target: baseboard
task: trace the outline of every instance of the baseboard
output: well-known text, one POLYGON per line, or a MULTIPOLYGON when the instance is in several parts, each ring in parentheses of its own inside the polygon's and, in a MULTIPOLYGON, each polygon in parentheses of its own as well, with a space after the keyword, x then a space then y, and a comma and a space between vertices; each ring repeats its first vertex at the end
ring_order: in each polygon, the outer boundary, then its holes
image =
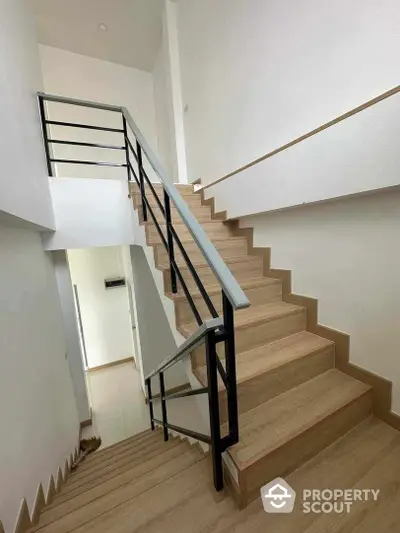
MULTIPOLYGON (((31 515, 25 498, 22 500, 14 533, 25 533, 31 528, 37 526, 42 512, 46 507, 52 503, 55 497, 62 489, 68 478, 73 460, 77 457, 78 452, 78 448, 75 448, 74 452, 65 460, 65 464, 63 468, 59 467, 57 471, 57 480, 55 484, 53 475, 50 476, 46 496, 45 495, 43 487, 41 483, 38 486, 34 503, 31 515)), ((0 533, 5 533, 1 520, 0 522, 0 533)))
POLYGON ((122 359, 101 365, 90 368, 87 369, 87 372, 93 372, 107 368, 130 362, 134 363, 134 359, 133 357, 129 357, 129 358, 122 359))
POLYGON ((346 333, 318 324, 318 299, 292 293, 292 278, 290 270, 270 268, 271 249, 267 247, 254 247, 253 228, 240 228, 238 220, 227 220, 226 211, 218 213, 215 209, 215 201, 213 197, 205 199, 204 189, 199 190, 201 197, 201 204, 210 206, 213 218, 225 220, 233 230, 234 235, 245 237, 247 241, 249 254, 263 257, 263 274, 268 277, 278 278, 282 280, 283 301, 305 307, 307 311, 307 330, 324 338, 331 340, 335 343, 335 366, 343 372, 371 386, 373 393, 373 411, 375 415, 396 429, 400 430, 400 416, 392 412, 392 381, 362 368, 350 362, 350 336, 346 333))

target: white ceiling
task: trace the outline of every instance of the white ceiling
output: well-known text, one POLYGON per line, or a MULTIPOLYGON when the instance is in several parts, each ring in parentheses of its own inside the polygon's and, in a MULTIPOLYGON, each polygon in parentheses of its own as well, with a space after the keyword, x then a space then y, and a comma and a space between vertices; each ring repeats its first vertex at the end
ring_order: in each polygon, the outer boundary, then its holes
POLYGON ((163 0, 30 0, 36 17, 38 39, 40 43, 64 49, 85 55, 98 58, 145 70, 152 70, 161 41, 163 0), (99 29, 100 22, 107 25, 108 31, 104 32, 99 29))

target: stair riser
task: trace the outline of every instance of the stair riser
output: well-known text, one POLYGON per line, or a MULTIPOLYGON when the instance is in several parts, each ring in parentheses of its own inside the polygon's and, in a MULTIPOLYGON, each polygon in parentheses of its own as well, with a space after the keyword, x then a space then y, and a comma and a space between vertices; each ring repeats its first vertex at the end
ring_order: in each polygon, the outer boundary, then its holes
MULTIPOLYGON (((196 207, 198 208, 202 206, 201 197, 198 195, 191 194, 193 195, 183 195, 182 197, 185 202, 191 207, 196 207)), ((149 202, 151 207, 159 207, 158 203, 150 189, 146 193, 146 197, 149 202)), ((141 205, 141 196, 138 194, 134 194, 132 198, 134 206, 137 210, 141 205)), ((164 205, 164 198, 163 193, 158 193, 158 197, 164 205)), ((171 203, 171 207, 174 207, 172 201, 171 203)))
POLYGON ((236 352, 239 353, 250 350, 257 347, 293 334, 297 333, 306 329, 306 314, 305 309, 301 311, 280 317, 275 319, 262 322, 242 328, 236 330, 235 334, 236 346, 236 352))
MULTIPOLYGON (((260 305, 268 303, 278 302, 282 300, 282 285, 279 283, 257 287, 251 289, 247 289, 244 291, 250 301, 251 305, 260 305)), ((181 300, 175 304, 176 318, 178 325, 186 323, 193 322, 193 313, 187 300, 181 300)), ((194 298, 194 302, 202 317, 207 318, 211 316, 204 301, 201 297, 194 298)), ((218 312, 222 311, 222 300, 221 293, 213 295, 211 298, 218 312)))
MULTIPOLYGON (((228 238, 232 236, 231 229, 227 226, 221 223, 212 223, 208 224, 203 224, 203 228, 207 234, 211 238, 228 238)), ((161 240, 157 229, 154 224, 146 224, 146 234, 147 242, 149 245, 161 242, 161 240)), ((178 224, 174 228, 177 234, 181 240, 192 240, 192 236, 186 226, 182 224, 178 224)), ((166 236, 165 227, 161 226, 164 236, 166 236)), ((177 256, 180 254, 177 252, 177 256)))
MULTIPOLYGON (((322 351, 310 354, 287 364, 279 367, 270 372, 258 375, 251 379, 238 385, 238 403, 239 415, 247 412, 274 397, 287 391, 328 370, 334 366, 334 350, 332 345, 322 351)), ((220 402, 221 424, 227 422, 227 397, 225 389, 220 392, 220 402)))
POLYGON ((262 458, 248 468, 239 473, 239 486, 242 487, 241 499, 244 507, 260 496, 260 488, 277 477, 284 477, 295 470, 301 465, 319 453, 364 420, 371 414, 372 406, 372 392, 368 391, 318 423, 283 445, 273 453, 262 458))
MULTIPOLYGON (((266 344, 290 335, 297 333, 306 329, 306 313, 304 309, 299 312, 290 314, 285 316, 237 329, 235 332, 235 342, 236 354, 241 353, 266 344)), ((192 367, 200 367, 205 365, 205 351, 204 344, 194 350, 191 355, 192 367)), ((221 359, 225 358, 224 348, 223 343, 219 343, 216 348, 221 359)))
MULTIPOLYGON (((228 239, 215 241, 215 246, 223 259, 226 259, 243 256, 247 255, 247 240, 243 238, 244 239, 228 239)), ((185 243, 185 249, 190 258, 193 263, 199 263, 205 260, 203 255, 199 249, 196 243, 192 242, 193 243, 185 243)), ((163 244, 154 245, 156 266, 159 267, 165 267, 168 263, 168 255, 163 244)), ((184 265, 185 263, 180 254, 177 254, 177 260, 179 265, 184 265)))
MULTIPOLYGON (((204 223, 212 221, 210 208, 207 206, 196 206, 191 207, 192 214, 193 214, 199 223, 204 223)), ((177 212, 176 208, 172 208, 171 211, 172 220, 174 224, 183 224, 182 219, 178 212, 177 212)), ((161 211, 158 206, 154 207, 153 211, 158 221, 162 221, 166 219, 165 218, 161 211)), ((142 207, 138 207, 139 221, 143 223, 143 218, 142 207)), ((149 214, 149 219, 151 216, 149 214)))
MULTIPOLYGON (((255 260, 251 262, 239 263, 232 263, 228 265, 235 278, 239 281, 254 278, 258 278, 262 276, 262 262, 261 258, 255 258, 255 260)), ((204 265, 196 268, 197 273, 205 287, 208 285, 217 285, 219 284, 214 274, 208 265, 204 265)), ((189 290, 198 290, 196 283, 191 273, 186 269, 181 269, 182 276, 189 290)), ((171 292, 170 275, 169 269, 168 271, 164 271, 164 287, 167 292, 171 292)), ((178 283, 178 290, 181 295, 184 291, 180 288, 178 283)))

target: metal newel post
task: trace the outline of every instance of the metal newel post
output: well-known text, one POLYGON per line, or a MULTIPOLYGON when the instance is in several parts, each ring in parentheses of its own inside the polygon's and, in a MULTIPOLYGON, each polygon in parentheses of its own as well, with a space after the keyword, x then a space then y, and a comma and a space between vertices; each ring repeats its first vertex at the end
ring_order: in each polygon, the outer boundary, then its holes
POLYGON ((222 291, 223 315, 225 334, 225 363, 228 385, 227 390, 229 430, 233 443, 237 443, 239 439, 238 422, 237 388, 236 381, 235 339, 234 320, 234 313, 232 305, 226 296, 224 291, 222 291))
POLYGON ((151 379, 152 378, 146 379, 146 383, 148 395, 149 408, 150 416, 151 428, 154 432, 155 427, 154 422, 154 414, 152 398, 151 379))
POLYGON ((212 454, 214 485, 218 492, 223 488, 223 474, 221 448, 220 420, 219 411, 218 381, 217 372, 217 358, 215 332, 211 331, 207 334, 206 341, 206 359, 207 365, 208 391, 210 423, 212 454))

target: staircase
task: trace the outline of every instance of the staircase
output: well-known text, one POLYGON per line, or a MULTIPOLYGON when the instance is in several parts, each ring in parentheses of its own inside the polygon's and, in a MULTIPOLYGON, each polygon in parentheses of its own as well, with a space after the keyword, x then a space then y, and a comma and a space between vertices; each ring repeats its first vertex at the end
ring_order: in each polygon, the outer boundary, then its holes
MULTIPOLYGON (((133 203, 145 228, 147 244, 153 247, 156 267, 163 273, 165 293, 174 303, 177 329, 187 339, 175 354, 165 354, 165 360, 145 378, 152 424, 160 424, 164 430, 148 431, 94 454, 71 475, 62 491, 42 513, 39 524, 32 530, 44 533, 68 533, 199 532, 252 532, 267 531, 317 533, 328 531, 356 532, 399 531, 398 506, 400 502, 400 437, 396 430, 372 416, 372 388, 335 368, 335 346, 332 341, 307 330, 307 313, 305 307, 284 301, 282 281, 273 276, 263 257, 252 253, 252 243, 219 213, 215 213, 190 184, 173 187, 126 108, 39 94, 46 157, 50 176, 58 160, 51 155, 50 145, 56 143, 79 145, 78 141, 60 141, 48 136, 47 128, 53 123, 47 116, 44 103, 48 101, 100 109, 121 115, 122 125, 116 132, 123 135, 124 145, 101 145, 102 149, 125 150, 126 164, 72 160, 74 164, 104 164, 126 168, 133 203), (381 489, 378 501, 357 502, 356 511, 348 514, 303 513, 302 489, 381 489), (172 425, 167 420, 167 400, 207 393, 210 411, 210 436, 172 425), (284 477, 300 497, 293 513, 284 517, 264 513, 259 495, 260 487, 277 477, 284 477), (164 371, 189 355, 200 389, 165 394, 164 371), (169 429, 211 445, 207 455, 187 442, 169 436, 169 429), (146 172, 143 156, 164 185, 152 184, 146 172), (151 379, 160 379, 160 398, 152 398, 151 379), (154 418, 152 402, 161 400, 162 421, 154 418)), ((99 126, 61 123, 65 126, 104 129, 99 126)))
MULTIPOLYGON (((203 227, 249 299, 251 307, 235 312, 236 367, 239 417, 239 442, 227 450, 228 457, 225 463, 225 479, 241 509, 259 496, 260 487, 276 477, 284 477, 351 430, 372 414, 372 392, 369 386, 335 369, 334 343, 306 330, 306 308, 282 301, 282 280, 266 277, 262 257, 248 254, 248 243, 245 237, 238 237, 230 224, 223 221, 220 215, 213 216, 210 207, 202 204, 201 197, 190 185, 178 185, 178 190, 192 211, 200 216, 203 227)), ((193 334, 198 327, 186 297, 179 285, 176 295, 170 292, 171 283, 168 256, 153 222, 146 222, 146 242, 154 248, 156 266, 164 273, 165 291, 175 304, 177 330, 186 338, 193 334)), ((192 251, 191 260, 218 312, 222 307, 220 288, 212 271, 195 247, 190 234, 173 208, 171 213, 175 229, 186 249, 192 251)), ((211 316, 184 262, 177 257, 184 279, 203 318, 211 316)), ((192 352, 192 371, 202 385, 207 386, 204 345, 192 352)), ((227 430, 227 396, 221 378, 219 384, 219 401, 223 434, 227 430)), ((132 186, 133 203, 137 209, 140 205, 141 199, 138 187, 132 186)), ((158 195, 163 191, 161 185, 154 185, 158 195)), ((150 204, 156 206, 155 198, 149 193, 150 204)))
POLYGON ((293 513, 284 516, 264 513, 260 497, 240 512, 227 492, 216 493, 212 483, 210 459, 196 448, 176 438, 164 444, 161 431, 148 431, 89 456, 77 471, 71 475, 58 496, 42 513, 39 524, 29 532, 50 533, 160 533, 257 533, 267 531, 283 533, 318 533, 338 530, 355 533, 397 532, 400 521, 398 511, 400 500, 399 484, 400 472, 400 438, 397 431, 375 418, 369 418, 286 478, 298 495, 293 513), (377 502, 355 502, 350 514, 303 514, 301 499, 303 489, 322 489, 327 488, 381 488, 377 502))

